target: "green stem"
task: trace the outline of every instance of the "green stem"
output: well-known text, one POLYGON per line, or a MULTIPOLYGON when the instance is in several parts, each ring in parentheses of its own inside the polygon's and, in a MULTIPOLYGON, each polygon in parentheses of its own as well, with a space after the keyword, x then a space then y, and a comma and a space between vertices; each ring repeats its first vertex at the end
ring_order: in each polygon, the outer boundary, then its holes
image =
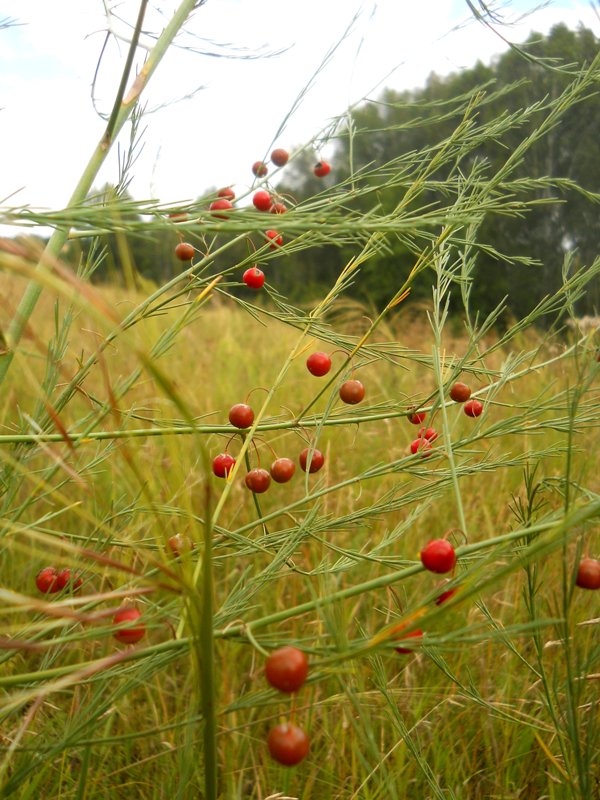
POLYGON ((211 485, 207 482, 205 498, 204 548, 202 564, 203 577, 202 586, 202 605, 200 621, 200 645, 199 654, 201 697, 201 709, 203 720, 205 800, 217 800, 217 756, 216 739, 217 731, 216 708, 216 691, 214 669, 214 643, 213 620, 214 607, 213 564, 211 508, 211 485))

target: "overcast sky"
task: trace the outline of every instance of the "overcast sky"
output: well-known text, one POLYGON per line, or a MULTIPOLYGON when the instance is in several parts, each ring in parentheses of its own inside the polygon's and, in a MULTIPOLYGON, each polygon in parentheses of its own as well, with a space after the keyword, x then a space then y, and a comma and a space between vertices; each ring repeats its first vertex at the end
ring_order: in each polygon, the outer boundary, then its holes
MULTIPOLYGON (((252 182, 251 163, 267 154, 280 125, 332 46, 343 40, 274 144, 288 149, 312 139, 334 117, 380 84, 400 89, 421 86, 432 71, 443 74, 470 66, 478 59, 488 62, 505 48, 501 39, 472 19, 465 0, 305 0, 301 3, 277 0, 209 0, 194 15, 155 76, 143 100, 149 113, 144 122, 143 149, 135 166, 131 191, 136 199, 154 198, 171 203, 194 199, 208 188, 235 184, 239 192, 252 182)), ((109 23, 118 37, 126 35, 137 14, 138 0, 1 0, 0 19, 13 18, 21 25, 0 30, 0 135, 2 162, 0 173, 0 206, 29 204, 37 208, 63 207, 105 126, 98 114, 110 112, 128 44, 112 37, 98 69, 93 103, 91 87, 109 23), (105 6, 116 14, 108 23, 105 6)), ((600 36, 600 22, 589 2, 557 0, 523 17, 539 3, 513 0, 502 4, 503 14, 513 25, 502 32, 514 41, 522 41, 532 29, 544 32, 560 20, 575 28, 581 22, 600 36)), ((172 0, 150 0, 146 29, 159 32, 178 4, 172 0)), ((117 180, 117 152, 116 147, 96 184, 117 180)))

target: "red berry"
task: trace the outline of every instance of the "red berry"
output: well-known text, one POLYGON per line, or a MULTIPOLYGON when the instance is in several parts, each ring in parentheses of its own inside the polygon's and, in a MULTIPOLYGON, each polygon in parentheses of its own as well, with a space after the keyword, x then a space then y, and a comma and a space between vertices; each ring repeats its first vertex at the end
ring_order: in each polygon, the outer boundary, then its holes
POLYGON ((70 569, 65 569, 58 572, 56 579, 57 585, 57 589, 60 591, 64 589, 69 582, 71 577, 71 573, 70 569))
POLYGON ((410 446, 410 450, 413 455, 420 452, 422 457, 430 456, 432 447, 430 440, 426 438, 419 438, 412 441, 410 446))
POLYGON ((271 477, 278 483, 286 483, 291 479, 295 471, 295 464, 291 459, 284 457, 275 460, 272 464, 270 470, 271 477))
POLYGON ((248 489, 255 493, 265 493, 269 487, 271 482, 271 478, 267 470, 260 468, 255 468, 248 472, 245 477, 245 483, 248 489))
POLYGON ((468 400, 471 394, 471 388, 464 383, 460 382, 456 382, 451 388, 449 394, 452 400, 459 403, 462 403, 468 400))
POLYGON ((292 646, 285 646, 269 654, 265 666, 265 676, 271 686, 283 692, 290 693, 298 690, 305 682, 308 672, 308 660, 304 652, 292 646))
POLYGON ((433 441, 438 438, 438 434, 436 430, 428 426, 428 428, 422 428, 419 432, 419 437, 424 438, 430 441, 433 441))
POLYGON ((421 552, 420 556, 422 563, 426 569, 435 573, 440 574, 449 572, 454 568, 457 558, 454 548, 451 543, 444 539, 437 539, 430 542, 425 546, 421 552))
POLYGON ((576 583, 577 587, 593 590, 600 588, 600 561, 592 558, 584 558, 580 563, 577 572, 576 583))
POLYGON ((348 380, 339 387, 339 395, 343 402, 349 404, 357 404, 361 402, 365 395, 365 390, 363 384, 357 380, 348 380))
POLYGON ((194 256, 195 252, 195 248, 189 243, 181 242, 175 248, 175 254, 178 259, 182 261, 186 261, 191 260, 194 256))
MULTIPOLYGON (((314 449, 312 453, 312 460, 311 458, 309 473, 313 473, 319 471, 322 467, 324 463, 324 457, 320 450, 314 449)), ((305 448, 299 455, 299 462, 302 470, 306 473, 308 457, 310 450, 309 448, 305 448)))
MULTIPOLYGON (((417 629, 401 637, 401 639, 414 638, 422 638, 424 632, 420 629, 417 629)), ((411 648, 406 648, 398 646, 394 648, 398 653, 403 654, 409 654, 415 651, 411 648)))
POLYGON ((416 425, 421 424, 425 420, 426 416, 426 412, 411 412, 408 416, 409 422, 416 425))
POLYGON ((283 237, 277 231, 271 230, 267 230, 265 233, 266 237, 270 240, 271 244, 270 245, 271 249, 276 249, 281 246, 282 246, 283 242, 283 237))
POLYGON ((325 161, 322 160, 317 163, 313 169, 315 176, 320 177, 324 177, 330 173, 331 169, 329 164, 325 161))
POLYGON ((453 588, 442 592, 435 600, 435 604, 439 606, 448 600, 457 593, 458 589, 457 588, 453 588))
POLYGON ((168 545, 171 552, 174 557, 179 557, 184 553, 190 552, 194 546, 192 540, 187 536, 179 533, 172 536, 168 539, 168 545))
POLYGON ((271 206, 270 211, 272 213, 280 214, 285 213, 287 212, 287 208, 284 204, 280 202, 276 202, 271 206))
POLYGON ((231 187, 227 187, 220 189, 217 193, 218 198, 224 198, 231 201, 235 200, 235 193, 231 187))
POLYGON ((476 417, 480 416, 483 410, 483 404, 479 401, 475 399, 466 401, 463 408, 465 414, 470 417, 476 417))
POLYGON ((238 428, 243 429, 249 428, 251 426, 254 419, 254 413, 252 409, 249 405, 242 403, 233 405, 229 412, 229 420, 232 425, 238 428))
MULTIPOLYGON (((144 623, 140 622, 138 624, 115 631, 114 636, 117 640, 125 644, 133 644, 139 641, 145 635, 145 627, 144 623)), ((142 615, 137 609, 130 607, 123 607, 113 616, 113 624, 118 625, 127 622, 137 622, 142 615)))
POLYGON ((255 266, 250 268, 244 272, 242 277, 243 281, 249 288, 258 289, 262 288, 265 282, 265 277, 264 272, 255 266))
POLYGON ((40 570, 36 577, 36 585, 39 591, 45 593, 54 593, 60 590, 61 586, 59 585, 58 574, 56 568, 50 566, 40 570))
POLYGON ((278 167, 283 167, 287 162, 289 158, 289 154, 285 149, 277 148, 272 151, 271 156, 271 161, 278 167))
POLYGON ((268 167, 264 162, 260 161, 256 161, 252 166, 252 171, 255 176, 259 177, 263 177, 267 175, 268 171, 268 167))
POLYGON ((307 370, 313 375, 319 377, 326 375, 329 371, 331 367, 331 359, 325 352, 315 352, 309 356, 306 362, 307 370))
POLYGON ((223 211, 230 210, 234 207, 231 201, 225 198, 221 198, 214 201, 210 204, 210 211, 213 212, 214 216, 223 219, 227 219, 229 215, 225 214, 219 214, 214 212, 219 211, 223 211))
POLYGON ((221 478, 226 478, 231 472, 237 461, 232 456, 227 453, 220 453, 213 459, 212 466, 214 475, 221 478))
POLYGON ((309 752, 310 746, 309 738, 305 731, 291 723, 282 723, 271 730, 268 736, 267 742, 269 751, 272 758, 281 764, 287 766, 293 766, 301 762, 309 752))
POLYGON ((253 196, 252 201, 256 209, 260 211, 269 211, 272 206, 272 200, 271 196, 267 191, 263 190, 258 190, 253 196))

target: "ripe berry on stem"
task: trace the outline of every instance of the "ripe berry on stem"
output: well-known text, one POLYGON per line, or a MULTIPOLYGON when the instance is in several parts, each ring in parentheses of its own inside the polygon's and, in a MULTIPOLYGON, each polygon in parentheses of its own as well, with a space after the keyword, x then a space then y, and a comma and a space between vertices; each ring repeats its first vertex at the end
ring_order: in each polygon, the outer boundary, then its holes
POLYGON ((298 690, 305 682, 308 672, 308 660, 304 652, 293 646, 285 646, 272 652, 267 658, 265 665, 265 676, 270 685, 282 692, 290 693, 298 690))
POLYGON ((237 461, 232 456, 227 453, 221 453, 214 457, 212 464, 213 473, 218 477, 225 478, 230 474, 237 461))
POLYGON ((348 380, 341 385, 339 389, 339 395, 343 402, 349 404, 357 404, 361 402, 365 395, 365 390, 363 384, 357 380, 348 380))
POLYGON ((426 412, 420 412, 414 411, 409 413, 407 418, 408 418, 409 422, 416 425, 421 424, 425 420, 426 416, 426 412))
POLYGON ((212 202, 209 207, 214 216, 223 219, 227 219, 229 215, 220 213, 214 213, 220 211, 225 211, 233 209, 233 205, 230 200, 225 198, 221 198, 212 202))
POLYGON ((283 245, 283 237, 277 231, 273 230, 268 230, 265 232, 266 238, 270 240, 270 249, 276 249, 283 245))
POLYGON ((190 244, 185 242, 180 242, 175 248, 175 254, 178 259, 182 261, 186 261, 190 260, 194 257, 195 251, 194 247, 190 244))
POLYGON ((451 388, 449 394, 452 400, 456 402, 461 403, 466 402, 469 398, 471 394, 471 388, 464 383, 460 382, 456 382, 451 388))
POLYGON ((434 602, 437 606, 441 605, 448 600, 457 593, 458 589, 456 586, 455 588, 449 589, 442 592, 436 597, 434 602))
POLYGON ((265 277, 264 272, 255 266, 250 268, 244 272, 242 277, 243 281, 249 288, 258 289, 262 288, 265 282, 265 277))
POLYGON ((126 622, 137 623, 131 626, 122 628, 114 632, 114 637, 120 642, 126 644, 133 644, 139 641, 145 634, 145 626, 143 622, 138 622, 142 614, 136 608, 128 607, 123 607, 113 616, 113 622, 116 626, 126 622))
POLYGON ((320 177, 325 177, 331 171, 331 167, 326 161, 322 160, 317 163, 313 169, 315 176, 320 177))
POLYGON ((600 561, 592 558, 585 558, 579 563, 576 580, 576 585, 581 588, 595 590, 600 588, 600 561))
POLYGON ((245 483, 248 489, 255 493, 263 493, 267 491, 271 482, 271 478, 269 473, 267 470, 260 468, 255 468, 248 472, 245 477, 245 483))
POLYGON ((39 591, 43 593, 54 593, 59 591, 61 587, 58 580, 58 573, 55 567, 49 566, 39 571, 36 577, 36 585, 39 591))
POLYGON ((314 352, 307 358, 306 365, 309 372, 313 375, 319 377, 326 375, 329 371, 331 367, 331 359, 325 352, 314 352))
POLYGON ((278 458, 272 463, 270 470, 271 477, 278 483, 286 483, 291 479, 295 471, 295 464, 291 459, 284 457, 278 458))
POLYGON ((224 198, 231 201, 235 200, 235 193, 231 187, 224 187, 217 192, 217 196, 220 198, 224 198))
POLYGON ((426 569, 435 573, 441 574, 449 572, 454 568, 457 558, 454 548, 451 543, 444 539, 436 539, 428 543, 421 552, 420 557, 423 565, 426 569))
POLYGON ((283 167, 287 162, 289 158, 289 154, 285 149, 281 148, 277 148, 272 151, 271 156, 271 161, 278 167, 283 167))
POLYGON ((233 405, 229 412, 229 420, 232 425, 240 429, 245 429, 250 427, 254 419, 254 413, 252 409, 249 405, 242 403, 233 405))
POLYGON ((419 432, 419 437, 427 439, 429 441, 433 441, 438 438, 439 433, 430 427, 422 428, 419 432))
POLYGON ((253 196, 252 200, 253 204, 257 210, 262 211, 269 211, 272 206, 272 200, 271 196, 267 191, 263 190, 258 190, 253 196))
POLYGON ((431 455, 432 446, 431 441, 426 438, 421 437, 421 438, 416 439, 411 443, 410 448, 411 454, 416 455, 419 451, 422 457, 425 457, 431 455))
POLYGON ((267 739, 268 748, 272 758, 281 764, 287 766, 293 766, 301 762, 309 752, 310 746, 309 738, 305 731, 294 724, 286 722, 276 726, 270 732, 267 739))
POLYGON ((480 416, 483 410, 483 404, 479 400, 475 399, 471 399, 466 402, 463 407, 464 413, 468 416, 474 418, 480 416))
POLYGON ((260 161, 255 161, 252 166, 252 171, 255 176, 259 177, 263 177, 267 175, 268 171, 268 167, 264 162, 260 161))
MULTIPOLYGON (((312 458, 310 464, 309 473, 314 473, 320 470, 324 463, 324 457, 320 450, 314 449, 312 453, 312 458)), ((302 471, 307 472, 307 465, 310 448, 306 448, 299 454, 299 461, 302 471)))

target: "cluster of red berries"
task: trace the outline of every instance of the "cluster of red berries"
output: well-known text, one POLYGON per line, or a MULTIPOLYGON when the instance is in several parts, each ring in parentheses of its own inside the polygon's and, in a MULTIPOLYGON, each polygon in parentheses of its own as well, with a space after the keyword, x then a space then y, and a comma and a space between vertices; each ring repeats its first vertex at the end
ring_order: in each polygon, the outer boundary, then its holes
MULTIPOLYGON (((465 414, 472 418, 479 417, 483 411, 483 405, 478 399, 469 399, 471 395, 471 390, 469 386, 461 382, 456 382, 450 389, 449 395, 452 400, 458 403, 464 403, 463 409, 465 414)), ((432 427, 423 427, 419 432, 418 438, 413 441, 410 446, 410 451, 413 455, 420 453, 423 458, 431 454, 432 450, 432 442, 438 437, 438 433, 432 427)), ((426 412, 422 411, 413 411, 408 414, 408 419, 412 424, 419 425, 423 423, 426 418, 426 412)))
MULTIPOLYGON (((265 664, 265 676, 269 684, 274 688, 284 693, 294 693, 302 687, 308 675, 308 659, 304 652, 293 646, 285 646, 269 654, 265 664)), ((310 742, 307 734, 301 727, 289 722, 284 722, 272 728, 268 735, 267 743, 270 754, 276 761, 286 766, 294 766, 304 759, 309 752, 310 742)))
MULTIPOLYGON (((351 379, 344 382, 339 388, 339 395, 343 402, 353 405, 359 403, 364 399, 365 393, 364 385, 358 380, 351 379)), ((312 353, 307 359, 306 365, 309 372, 316 377, 323 377, 330 371, 332 363, 329 354, 320 351, 312 353)))

